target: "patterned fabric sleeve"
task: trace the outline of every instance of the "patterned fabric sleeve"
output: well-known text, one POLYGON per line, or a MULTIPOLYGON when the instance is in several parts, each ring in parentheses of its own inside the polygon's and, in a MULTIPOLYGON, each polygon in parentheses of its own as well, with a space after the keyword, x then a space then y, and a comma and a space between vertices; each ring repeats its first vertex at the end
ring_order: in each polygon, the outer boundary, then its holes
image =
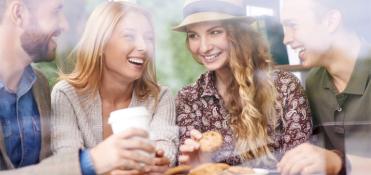
POLYGON ((283 151, 285 152, 302 143, 308 141, 312 131, 312 122, 310 109, 308 100, 302 87, 299 81, 292 73, 286 72, 279 72, 277 82, 279 95, 282 100, 283 115, 282 118, 283 125, 282 146, 283 151))
POLYGON ((195 93, 192 93, 192 88, 188 87, 189 88, 184 88, 180 91, 178 93, 176 99, 176 123, 179 127, 179 141, 180 145, 184 144, 185 140, 190 137, 190 131, 193 129, 201 130, 200 124, 200 120, 199 122, 198 119, 192 111, 192 102, 191 97, 195 95, 195 93))

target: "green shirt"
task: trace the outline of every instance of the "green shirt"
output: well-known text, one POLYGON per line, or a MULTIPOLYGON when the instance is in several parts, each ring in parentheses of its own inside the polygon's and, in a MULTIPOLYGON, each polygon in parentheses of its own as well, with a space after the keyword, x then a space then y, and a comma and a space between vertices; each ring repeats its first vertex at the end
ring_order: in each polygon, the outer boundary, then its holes
POLYGON ((311 69, 306 82, 306 88, 313 116, 313 120, 314 132, 320 133, 320 137, 323 141, 324 146, 328 149, 335 149, 362 156, 366 156, 366 153, 371 155, 367 149, 371 149, 371 83, 369 83, 371 78, 371 57, 367 49, 362 49, 360 56, 357 60, 349 82, 343 92, 339 93, 337 91, 331 80, 331 77, 324 67, 311 69))

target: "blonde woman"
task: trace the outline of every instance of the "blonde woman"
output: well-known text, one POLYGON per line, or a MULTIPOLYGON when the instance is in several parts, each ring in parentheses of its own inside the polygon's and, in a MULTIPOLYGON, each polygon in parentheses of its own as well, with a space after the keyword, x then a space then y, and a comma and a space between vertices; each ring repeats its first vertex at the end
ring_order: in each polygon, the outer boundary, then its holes
POLYGON ((253 30, 251 26, 253 19, 245 16, 245 11, 242 0, 186 0, 183 11, 184 19, 180 25, 176 26, 174 30, 187 33, 186 43, 194 58, 208 70, 192 85, 185 87, 178 92, 176 103, 177 118, 176 122, 180 127, 180 141, 179 164, 197 164, 207 161, 228 163, 232 165, 245 164, 257 167, 273 168, 284 152, 308 140, 311 132, 311 117, 307 99, 297 78, 289 72, 272 71, 272 62, 267 45, 260 34, 253 30), (199 150, 200 146, 199 141, 202 137, 201 133, 211 130, 217 131, 221 133, 224 139, 222 147, 212 155, 201 154, 199 150))
POLYGON ((174 164, 177 149, 178 129, 175 124, 175 101, 171 95, 169 90, 157 84, 154 63, 154 30, 148 12, 137 6, 127 2, 111 2, 104 2, 94 10, 87 22, 85 30, 80 41, 70 56, 76 60, 76 65, 71 74, 61 74, 61 81, 56 84, 52 92, 52 147, 54 154, 79 149, 81 153, 79 158, 88 163, 82 165, 83 175, 85 170, 91 172, 95 169, 97 174, 106 173, 115 168, 114 174, 136 174, 146 172, 154 174, 161 174, 168 168, 169 164, 174 164), (110 112, 115 110, 135 106, 145 106, 151 113, 150 131, 153 136, 154 146, 149 142, 148 135, 145 131, 136 129, 113 135, 111 128, 107 123, 110 112), (154 150, 153 146, 157 147, 155 159, 142 151, 152 153, 154 150), (83 166, 90 164, 94 165, 87 168, 83 166))

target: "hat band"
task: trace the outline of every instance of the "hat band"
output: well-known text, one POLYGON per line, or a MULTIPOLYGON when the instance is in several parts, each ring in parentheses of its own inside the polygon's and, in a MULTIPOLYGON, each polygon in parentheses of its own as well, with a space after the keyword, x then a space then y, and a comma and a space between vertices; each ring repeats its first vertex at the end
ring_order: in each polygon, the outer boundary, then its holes
POLYGON ((201 0, 203 1, 199 1, 191 3, 185 6, 183 10, 183 17, 185 18, 190 15, 197 13, 206 12, 216 12, 229 14, 235 16, 246 16, 246 12, 244 8, 240 6, 229 3, 224 1, 210 0, 201 0))

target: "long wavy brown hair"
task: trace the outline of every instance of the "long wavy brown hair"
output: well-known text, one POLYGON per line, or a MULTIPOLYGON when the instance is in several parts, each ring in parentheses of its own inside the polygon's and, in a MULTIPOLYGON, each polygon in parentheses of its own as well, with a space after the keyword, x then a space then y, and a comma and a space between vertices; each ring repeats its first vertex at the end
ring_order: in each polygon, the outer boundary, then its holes
MULTIPOLYGON (((233 79, 228 86, 229 92, 223 100, 225 101, 225 106, 228 110, 231 116, 230 120, 231 126, 236 138, 236 150, 241 156, 243 160, 249 160, 254 159, 266 161, 273 161, 274 157, 268 144, 272 143, 272 138, 269 136, 270 128, 275 128, 276 122, 276 108, 275 110, 277 92, 271 76, 272 62, 271 56, 269 50, 268 45, 262 35, 252 28, 250 24, 242 21, 224 21, 222 24, 226 30, 228 39, 230 44, 229 55, 229 63, 228 67, 232 75, 233 79)), ((197 62, 201 62, 193 55, 197 62)))
POLYGON ((237 150, 242 153, 242 159, 248 159, 257 158, 267 156, 274 159, 269 147, 272 140, 268 133, 269 127, 275 129, 276 117, 276 110, 275 108, 277 92, 271 76, 272 61, 268 46, 265 39, 248 24, 243 22, 230 21, 224 23, 230 41, 229 62, 229 66, 234 78, 230 84, 231 90, 226 99, 226 106, 230 113, 231 117, 231 125, 237 139, 236 146, 237 150))
MULTIPOLYGON (((130 12, 133 12, 143 14, 148 20, 152 22, 150 15, 147 11, 133 4, 125 2, 118 2, 109 1, 101 4, 93 11, 88 20, 81 39, 70 55, 69 58, 76 61, 74 69, 71 74, 66 74, 60 73, 60 79, 65 80, 77 89, 79 93, 90 94, 92 96, 98 92, 101 85, 101 80, 103 76, 103 50, 110 38, 115 27, 124 16, 130 12)), ((148 58, 148 63, 147 63, 142 77, 134 82, 134 90, 136 95, 139 99, 144 100, 151 96, 157 99, 160 91, 159 85, 157 84, 155 67, 152 58, 148 58)))

